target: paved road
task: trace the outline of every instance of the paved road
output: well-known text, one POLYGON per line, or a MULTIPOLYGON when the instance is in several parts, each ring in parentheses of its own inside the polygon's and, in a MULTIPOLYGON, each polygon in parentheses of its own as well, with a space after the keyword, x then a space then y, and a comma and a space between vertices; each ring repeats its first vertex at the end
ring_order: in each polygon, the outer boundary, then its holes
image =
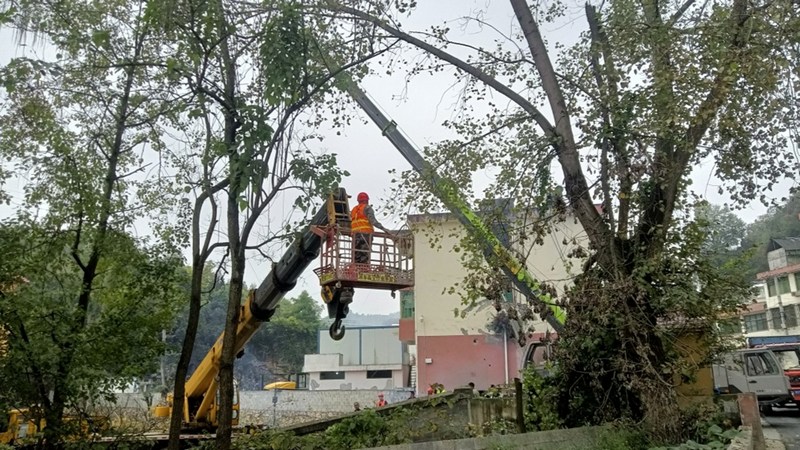
MULTIPOLYGON (((785 446, 786 450, 800 450, 800 410, 795 409, 777 409, 772 413, 768 415, 762 415, 762 419, 768 423, 770 428, 778 432, 785 446)), ((765 438, 767 433, 765 429, 765 438)))

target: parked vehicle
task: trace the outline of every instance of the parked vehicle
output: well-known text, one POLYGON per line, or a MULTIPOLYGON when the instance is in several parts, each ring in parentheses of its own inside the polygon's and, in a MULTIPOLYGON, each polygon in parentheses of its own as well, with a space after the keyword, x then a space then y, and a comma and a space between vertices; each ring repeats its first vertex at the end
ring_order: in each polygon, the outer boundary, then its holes
POLYGON ((792 401, 780 406, 791 406, 800 407, 800 336, 794 335, 787 336, 773 336, 748 338, 747 341, 748 348, 763 348, 771 350, 776 356, 786 376, 788 377, 791 389, 792 401))
POLYGON ((308 374, 305 373, 290 374, 287 381, 277 381, 264 385, 263 389, 266 390, 280 389, 287 390, 293 390, 297 389, 302 390, 308 389, 308 374))
POLYGON ((756 394, 760 408, 767 413, 774 406, 781 406, 793 401, 789 379, 784 373, 777 356, 770 350, 765 348, 757 348, 753 349, 740 349, 724 355, 721 363, 713 365, 712 369, 714 380, 714 391, 721 394, 727 394, 752 392, 756 394))
POLYGON ((36 421, 28 417, 28 409, 12 409, 6 413, 8 419, 4 430, 0 431, 0 444, 11 444, 22 440, 34 438, 36 434, 44 428, 44 420, 36 421))
MULTIPOLYGON (((42 418, 36 419, 29 408, 15 408, 6 412, 7 421, 3 425, 5 429, 0 429, 0 444, 17 444, 35 441, 43 431, 47 422, 42 418)), ((63 418, 64 424, 72 427, 68 438, 84 438, 88 436, 93 436, 108 430, 110 426, 110 421, 108 417, 99 415, 73 414, 66 414, 63 418)))

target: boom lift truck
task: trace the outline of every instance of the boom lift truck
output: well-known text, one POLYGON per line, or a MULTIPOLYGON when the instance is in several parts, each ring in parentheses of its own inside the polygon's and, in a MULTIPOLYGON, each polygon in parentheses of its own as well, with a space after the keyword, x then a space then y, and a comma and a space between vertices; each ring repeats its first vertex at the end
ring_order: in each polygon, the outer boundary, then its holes
MULTIPOLYGON (((313 217, 310 225, 296 240, 257 289, 251 292, 241 311, 236 340, 236 350, 238 355, 263 321, 269 320, 286 292, 292 289, 301 274, 324 247, 320 257, 320 267, 315 270, 322 287, 322 295, 330 317, 334 320, 328 332, 332 338, 339 341, 346 331, 342 321, 347 315, 356 288, 373 288, 393 291, 413 286, 413 268, 411 262, 413 243, 410 233, 392 237, 383 233, 375 233, 368 263, 356 263, 353 257, 353 248, 349 233, 350 223, 348 197, 344 189, 339 189, 313 217)), ((479 237, 484 244, 484 253, 487 258, 495 255, 502 263, 501 269, 526 297, 544 307, 545 318, 557 333, 562 331, 566 313, 546 295, 541 292, 536 280, 463 199, 456 184, 450 180, 439 176, 414 147, 367 96, 345 71, 339 75, 340 83, 414 169, 429 183, 434 193, 470 232, 479 237)), ((217 424, 217 379, 222 343, 221 336, 186 383, 183 417, 186 428, 214 428, 217 424)), ((156 417, 169 417, 173 401, 170 394, 166 404, 155 407, 156 417)), ((234 425, 238 424, 239 402, 234 401, 234 425)), ((520 346, 525 345, 526 335, 515 329, 520 346)))
MULTIPOLYGON (((321 257, 327 268, 319 273, 323 279, 324 299, 333 322, 329 331, 333 339, 342 339, 345 330, 342 321, 347 315, 355 288, 366 287, 395 290, 413 285, 413 271, 409 258, 401 255, 398 248, 413 248, 410 235, 393 240, 376 232, 369 264, 352 264, 352 256, 347 251, 353 247, 349 237, 350 212, 346 190, 339 188, 314 215, 309 226, 302 231, 256 290, 251 291, 246 301, 241 307, 239 322, 236 333, 236 354, 240 357, 246 344, 262 324, 270 319, 282 298, 295 286, 297 280, 311 262, 315 260, 324 245, 325 251, 321 257)), ((186 382, 183 416, 184 429, 212 429, 217 427, 218 398, 217 389, 220 356, 222 351, 223 335, 221 335, 186 382)), ((174 398, 169 394, 165 404, 154 407, 155 417, 170 417, 174 398)), ((234 401, 233 426, 238 425, 239 398, 234 401)))

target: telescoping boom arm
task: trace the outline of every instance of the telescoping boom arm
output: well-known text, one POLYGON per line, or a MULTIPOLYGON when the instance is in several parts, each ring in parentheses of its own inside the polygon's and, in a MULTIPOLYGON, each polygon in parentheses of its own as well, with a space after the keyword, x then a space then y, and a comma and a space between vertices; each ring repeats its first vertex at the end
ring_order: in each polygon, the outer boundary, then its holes
MULTIPOLYGON (((240 317, 236 332, 235 351, 238 355, 261 325, 273 315, 278 304, 295 285, 297 280, 305 270, 318 256, 322 245, 322 238, 313 232, 314 227, 328 225, 336 203, 346 204, 347 195, 344 189, 339 188, 337 192, 331 195, 313 217, 310 223, 296 238, 279 261, 273 265, 272 269, 256 290, 251 291, 246 302, 241 306, 240 317)), ((223 335, 220 335, 216 342, 186 382, 184 409, 184 423, 187 428, 202 427, 214 427, 217 423, 217 406, 216 402, 217 378, 222 350, 223 335)), ((168 405, 156 407, 155 416, 164 417, 169 416, 172 405, 169 400, 168 405)), ((234 410, 238 409, 238 405, 234 405, 234 410)))
POLYGON ((564 310, 552 302, 551 297, 540 290, 538 281, 526 270, 524 266, 502 243, 484 222, 468 205, 454 182, 437 174, 435 170, 397 128, 395 122, 388 119, 349 75, 344 71, 339 77, 347 92, 381 130, 383 134, 432 188, 433 192, 467 229, 471 233, 482 241, 486 258, 493 255, 501 261, 501 268, 519 290, 529 299, 545 306, 549 310, 546 319, 556 332, 562 332, 566 315, 564 310))

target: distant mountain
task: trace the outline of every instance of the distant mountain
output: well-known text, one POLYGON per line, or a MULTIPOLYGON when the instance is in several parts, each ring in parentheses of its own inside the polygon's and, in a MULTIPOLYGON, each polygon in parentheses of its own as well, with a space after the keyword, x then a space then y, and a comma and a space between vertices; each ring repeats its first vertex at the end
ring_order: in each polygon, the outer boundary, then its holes
MULTIPOLYGON (((389 326, 398 324, 400 317, 400 311, 384 315, 376 314, 362 314, 353 312, 349 313, 347 317, 343 322, 348 328, 378 326, 389 326)), ((327 318, 323 318, 323 328, 328 328, 332 322, 332 319, 327 318)))

